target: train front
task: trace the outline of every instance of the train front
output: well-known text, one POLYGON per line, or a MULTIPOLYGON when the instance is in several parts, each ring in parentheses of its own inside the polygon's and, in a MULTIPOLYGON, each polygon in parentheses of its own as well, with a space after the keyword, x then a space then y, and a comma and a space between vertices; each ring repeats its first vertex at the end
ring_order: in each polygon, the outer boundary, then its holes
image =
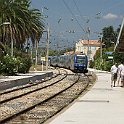
POLYGON ((88 72, 87 68, 88 60, 86 55, 84 54, 80 54, 82 55, 74 55, 74 70, 75 72, 86 73, 88 72))

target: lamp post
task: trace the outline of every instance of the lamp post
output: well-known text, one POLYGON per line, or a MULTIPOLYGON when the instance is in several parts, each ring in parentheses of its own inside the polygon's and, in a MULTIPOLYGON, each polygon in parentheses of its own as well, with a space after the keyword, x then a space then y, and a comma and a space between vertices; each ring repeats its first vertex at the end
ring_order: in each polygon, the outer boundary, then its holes
MULTIPOLYGON (((100 39, 100 68, 102 65, 103 60, 101 59, 103 59, 102 54, 102 44, 103 46, 102 41, 103 36, 102 33, 99 33, 100 37, 99 35, 100 39)), ((102 68, 101 69, 102 71, 102 68)))
MULTIPOLYGON (((90 32, 90 28, 88 26, 87 31, 87 33, 88 37, 87 35, 88 40, 87 51, 88 60, 90 60, 90 53, 89 46, 89 42, 90 32)), ((89 66, 89 63, 88 64, 89 66)))
POLYGON ((35 66, 37 66, 38 60, 38 40, 36 38, 35 43, 36 43, 35 46, 35 66))
POLYGON ((13 56, 13 37, 11 24, 9 24, 11 36, 11 56, 13 56))
POLYGON ((49 32, 49 27, 48 25, 47 30, 42 31, 47 33, 47 34, 46 38, 47 36, 46 41, 46 58, 45 56, 46 64, 46 70, 48 70, 48 64, 49 60, 48 62, 49 50, 49 34, 50 30, 49 32))
MULTIPOLYGON (((100 61, 101 59, 100 64, 100 68, 102 65, 102 60, 103 62, 102 57, 103 59, 102 54, 102 34, 100 34, 100 45, 101 43, 100 47, 101 45, 100 54, 100 61)), ((102 68, 101 69, 102 71, 102 68)))
POLYGON ((48 70, 48 61, 49 49, 49 25, 47 31, 47 35, 46 48, 46 70, 48 70))

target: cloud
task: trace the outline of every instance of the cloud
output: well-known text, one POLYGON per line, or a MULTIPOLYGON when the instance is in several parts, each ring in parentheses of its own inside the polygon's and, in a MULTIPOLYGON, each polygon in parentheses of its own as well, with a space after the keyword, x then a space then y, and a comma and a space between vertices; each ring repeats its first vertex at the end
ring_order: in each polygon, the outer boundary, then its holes
POLYGON ((109 19, 107 20, 112 19, 117 19, 119 17, 115 14, 109 13, 106 15, 102 17, 105 19, 109 19))

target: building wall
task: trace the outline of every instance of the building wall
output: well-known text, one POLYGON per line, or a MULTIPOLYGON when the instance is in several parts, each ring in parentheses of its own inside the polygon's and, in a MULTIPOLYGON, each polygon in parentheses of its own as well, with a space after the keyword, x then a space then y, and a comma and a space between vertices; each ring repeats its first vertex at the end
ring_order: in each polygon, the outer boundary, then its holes
POLYGON ((82 52, 87 55, 88 49, 88 45, 89 45, 89 60, 93 60, 93 58, 96 52, 100 47, 100 42, 97 40, 88 40, 90 41, 84 40, 79 40, 76 44, 75 48, 77 49, 74 51, 78 52, 82 52), (88 44, 88 43, 89 43, 89 44, 88 44))

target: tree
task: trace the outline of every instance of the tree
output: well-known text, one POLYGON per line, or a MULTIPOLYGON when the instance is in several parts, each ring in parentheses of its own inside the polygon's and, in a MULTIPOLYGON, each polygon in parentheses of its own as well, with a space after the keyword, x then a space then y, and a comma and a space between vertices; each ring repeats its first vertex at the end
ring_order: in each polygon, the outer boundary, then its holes
POLYGON ((108 26, 110 27, 104 27, 103 30, 103 43, 104 43, 106 48, 113 46, 113 44, 115 44, 117 40, 117 37, 118 33, 116 30, 115 32, 113 26, 108 26))
POLYGON ((10 27, 12 30, 12 36, 14 43, 14 44, 17 48, 22 49, 23 47, 23 45, 27 39, 31 38, 32 42, 35 43, 35 40, 39 40, 41 36, 44 29, 44 25, 42 16, 39 10, 35 9, 30 9, 30 0, 1 0, 0 3, 0 16, 1 24, 5 22, 10 22, 10 25, 4 26, 1 29, 1 43, 2 41, 5 45, 6 44, 10 45, 11 37, 9 36, 11 36, 10 32, 11 34, 10 27))
POLYGON ((124 54, 123 53, 119 53, 115 52, 114 53, 113 57, 114 55, 114 61, 118 63, 123 62, 124 62, 124 54))
POLYGON ((0 0, 0 23, 1 27, 0 34, 0 71, 1 73, 6 72, 10 74, 15 73, 15 71, 14 66, 17 65, 16 61, 12 61, 18 59, 19 60, 18 63, 19 66, 18 67, 19 70, 15 70, 18 71, 24 72, 24 73, 28 71, 31 64, 30 56, 23 51, 24 46, 25 42, 29 39, 31 39, 33 45, 34 45, 39 42, 41 36, 45 27, 43 22, 44 20, 42 15, 38 9, 31 9, 30 6, 30 0, 0 0), (13 41, 15 49, 14 50, 14 56, 9 56, 10 52, 8 52, 11 50, 5 50, 9 48, 10 48, 11 43, 9 42, 13 41), (10 22, 6 25, 3 24, 6 24, 3 22, 10 22), (8 51, 7 53, 5 56, 5 51, 8 51), (9 46, 7 48, 3 47, 5 46, 9 46), (10 67, 11 67, 11 69, 7 68, 10 67), (21 55, 23 53, 23 56, 21 55), (20 54, 17 53, 22 53, 20 54))
POLYGON ((105 46, 104 47, 102 50, 103 50, 102 53, 102 57, 103 61, 102 59, 102 64, 100 64, 100 50, 97 51, 95 56, 94 57, 94 63, 91 64, 96 66, 95 67, 98 69, 100 69, 109 71, 113 63, 113 62, 117 62, 124 61, 124 55, 121 53, 114 52, 114 48, 117 41, 117 37, 119 33, 120 29, 120 25, 118 29, 117 27, 117 30, 114 30, 113 26, 107 26, 109 27, 104 27, 103 30, 102 35, 103 33, 103 37, 102 41, 105 46), (107 53, 105 52, 110 52, 110 51, 114 53, 110 55, 105 54, 107 53), (113 56, 113 60, 108 59, 108 56, 113 56))

